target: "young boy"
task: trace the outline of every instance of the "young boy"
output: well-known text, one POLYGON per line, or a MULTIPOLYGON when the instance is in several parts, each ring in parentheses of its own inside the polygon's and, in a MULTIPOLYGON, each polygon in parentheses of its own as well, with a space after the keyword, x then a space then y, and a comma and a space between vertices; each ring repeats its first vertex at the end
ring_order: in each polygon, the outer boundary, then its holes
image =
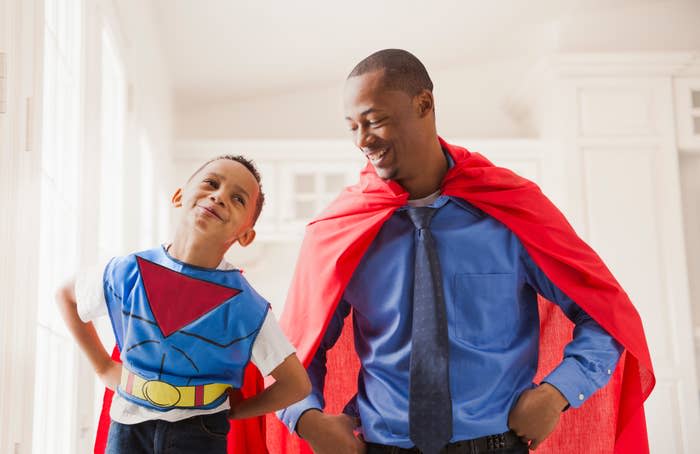
POLYGON ((239 272, 223 259, 225 253, 234 242, 247 247, 255 238, 254 226, 264 201, 259 174, 253 164, 243 157, 226 155, 209 161, 193 174, 182 189, 177 190, 171 202, 182 211, 173 242, 157 248, 114 259, 92 276, 86 273, 57 291, 58 304, 69 329, 106 386, 116 390, 110 411, 111 421, 106 452, 111 453, 171 452, 176 453, 226 453, 228 418, 249 418, 278 410, 304 398, 310 391, 310 382, 292 347, 281 332, 266 300, 256 293, 239 272), (229 391, 242 387, 244 368, 251 360, 263 375, 272 375, 276 382, 256 396, 229 404, 229 391), (110 317, 123 364, 113 361, 99 339, 90 320, 105 314, 110 317))

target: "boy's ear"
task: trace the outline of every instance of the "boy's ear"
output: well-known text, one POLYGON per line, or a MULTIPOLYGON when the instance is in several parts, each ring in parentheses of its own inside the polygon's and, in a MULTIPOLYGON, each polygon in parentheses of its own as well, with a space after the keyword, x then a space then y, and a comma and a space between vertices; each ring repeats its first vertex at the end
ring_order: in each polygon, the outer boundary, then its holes
POLYGON ((172 197, 171 202, 174 207, 178 208, 182 206, 182 188, 178 188, 175 192, 172 197))
POLYGON ((251 228, 241 235, 239 236, 237 240, 239 244, 243 247, 245 247, 252 243, 255 238, 256 234, 255 229, 251 228))

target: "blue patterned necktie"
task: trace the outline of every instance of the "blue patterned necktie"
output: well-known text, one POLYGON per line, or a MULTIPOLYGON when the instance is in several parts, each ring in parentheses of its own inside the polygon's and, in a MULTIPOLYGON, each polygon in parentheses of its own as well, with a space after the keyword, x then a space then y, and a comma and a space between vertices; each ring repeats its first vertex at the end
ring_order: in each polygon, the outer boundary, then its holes
POLYGON ((452 434, 452 410, 449 386, 448 343, 446 312, 439 261, 433 237, 429 229, 429 224, 436 210, 428 207, 409 207, 407 212, 416 229, 415 236, 415 267, 413 301, 412 342, 410 358, 409 427, 410 437, 416 447, 426 454, 436 454, 450 441, 452 434))

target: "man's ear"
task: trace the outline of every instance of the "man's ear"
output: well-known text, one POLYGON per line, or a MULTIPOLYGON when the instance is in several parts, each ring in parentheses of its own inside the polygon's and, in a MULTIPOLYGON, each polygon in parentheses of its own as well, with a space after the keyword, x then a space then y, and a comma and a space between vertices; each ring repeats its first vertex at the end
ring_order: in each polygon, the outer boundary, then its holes
POLYGON ((255 238, 256 234, 255 229, 251 228, 237 238, 238 243, 243 247, 245 247, 252 243, 255 238))
POLYGON ((414 99, 418 113, 421 118, 426 116, 432 112, 434 108, 434 99, 432 93, 428 90, 423 89, 414 99))
POLYGON ((175 192, 172 197, 171 202, 174 207, 178 208, 182 206, 182 188, 178 188, 175 192))

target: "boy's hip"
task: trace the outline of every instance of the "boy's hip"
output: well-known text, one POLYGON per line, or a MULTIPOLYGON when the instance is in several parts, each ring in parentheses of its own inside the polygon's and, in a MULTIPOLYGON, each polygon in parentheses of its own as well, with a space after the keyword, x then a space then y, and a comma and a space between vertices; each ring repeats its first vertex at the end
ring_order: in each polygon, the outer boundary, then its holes
POLYGON ((135 424, 122 424, 115 421, 111 421, 105 454, 118 454, 163 453, 182 454, 206 452, 216 454, 225 454, 227 446, 227 437, 230 427, 226 411, 205 415, 199 415, 173 422, 158 420, 150 420, 135 424))

